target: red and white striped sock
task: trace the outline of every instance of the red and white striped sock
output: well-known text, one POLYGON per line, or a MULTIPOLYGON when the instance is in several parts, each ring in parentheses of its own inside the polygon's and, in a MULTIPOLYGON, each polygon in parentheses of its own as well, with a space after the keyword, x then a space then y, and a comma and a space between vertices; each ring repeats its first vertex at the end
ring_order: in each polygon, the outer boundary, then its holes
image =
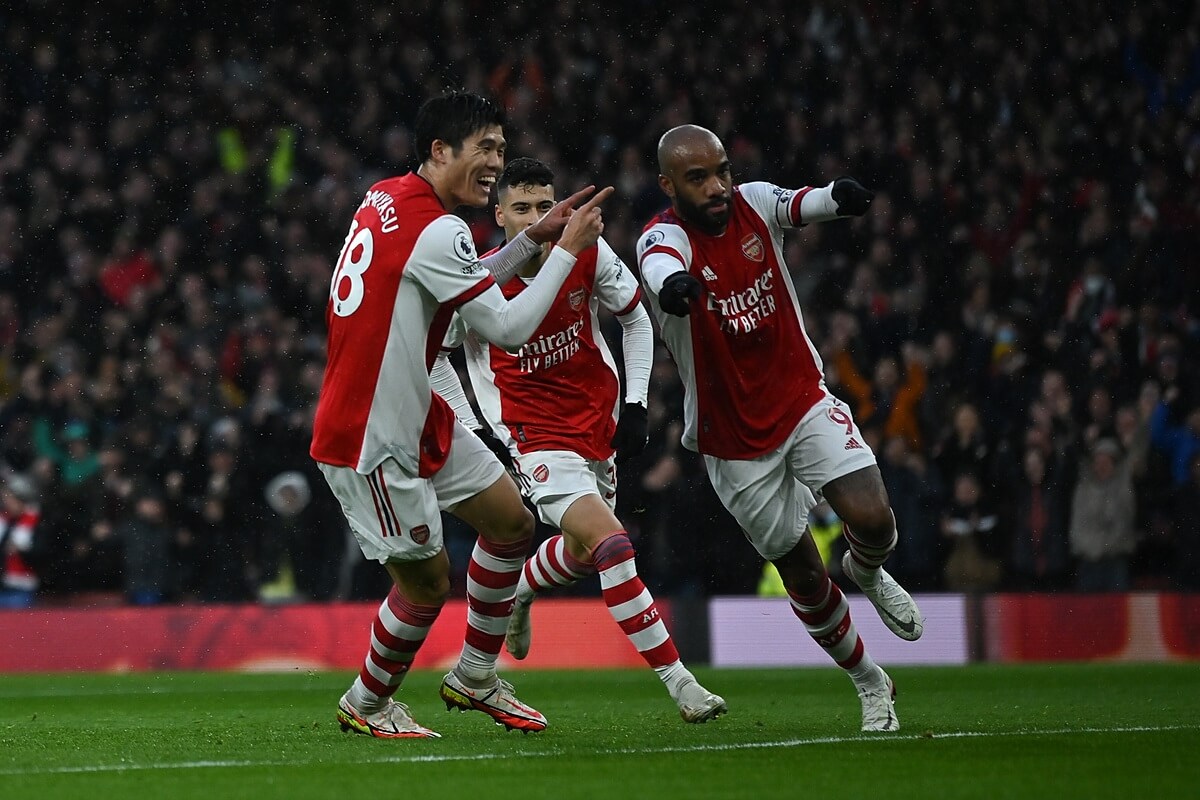
POLYGON ((610 613, 639 653, 673 692, 678 681, 690 674, 682 667, 676 647, 659 613, 654 600, 637 573, 634 549, 626 532, 620 531, 608 537, 593 550, 593 563, 599 574, 603 598, 610 613))
POLYGON ((460 677, 478 681, 487 681, 495 675, 497 661, 512 610, 515 590, 531 540, 527 538, 517 542, 499 544, 478 537, 472 554, 467 573, 467 625, 463 648, 457 667, 460 677))
POLYGON ((372 713, 381 709, 387 700, 399 688, 428 632, 441 610, 442 605, 419 605, 406 600, 394 586, 378 611, 372 627, 371 645, 363 666, 350 691, 350 701, 359 712, 372 713))
POLYGON ((594 565, 577 559, 567 550, 563 536, 558 534, 543 541, 532 556, 525 562, 516 592, 516 600, 523 603, 531 601, 535 594, 547 589, 568 586, 595 572, 594 565))
POLYGON ((848 525, 843 524, 843 533, 846 539, 851 556, 852 563, 856 569, 856 576, 871 582, 878 579, 877 569, 881 568, 898 544, 898 534, 895 527, 893 515, 893 525, 890 539, 883 545, 868 544, 859 538, 851 530, 848 525))
POLYGON ((812 637, 830 656, 841 667, 856 681, 874 672, 877 668, 867 652, 852 620, 849 605, 842 592, 826 575, 822 588, 812 595, 801 596, 788 591, 791 608, 812 637))

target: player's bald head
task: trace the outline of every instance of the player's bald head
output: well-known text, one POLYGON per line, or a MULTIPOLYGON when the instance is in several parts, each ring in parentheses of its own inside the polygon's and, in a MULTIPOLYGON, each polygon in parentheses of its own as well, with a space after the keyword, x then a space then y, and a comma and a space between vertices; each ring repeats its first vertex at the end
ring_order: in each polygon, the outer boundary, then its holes
POLYGON ((661 137, 658 148, 659 186, 671 200, 673 209, 680 217, 713 236, 723 233, 731 212, 733 188, 731 166, 723 144, 713 132, 697 125, 683 125, 671 129, 661 137))
POLYGON ((670 175, 682 165, 702 153, 708 152, 724 154, 724 148, 719 138, 711 131, 698 125, 686 124, 668 130, 659 140, 657 155, 659 171, 663 175, 670 175))

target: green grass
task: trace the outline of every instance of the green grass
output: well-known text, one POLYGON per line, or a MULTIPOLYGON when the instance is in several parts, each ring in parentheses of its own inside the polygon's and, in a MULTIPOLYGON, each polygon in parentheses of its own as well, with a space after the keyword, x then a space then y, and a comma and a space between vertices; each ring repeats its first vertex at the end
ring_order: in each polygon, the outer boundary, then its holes
POLYGON ((707 725, 685 726, 658 681, 647 671, 509 672, 522 698, 547 714, 551 727, 541 734, 508 733, 477 713, 446 713, 436 696, 440 672, 413 672, 401 693, 418 720, 442 733, 443 739, 386 741, 342 734, 332 717, 350 675, 299 673, 280 675, 202 674, 6 676, 0 679, 0 797, 5 798, 323 798, 490 798, 786 798, 1162 798, 1193 796, 1199 772, 1194 756, 1200 749, 1200 665, 1061 665, 894 669, 902 729, 898 734, 859 734, 859 705, 849 681, 835 670, 696 670, 705 683, 728 699, 731 714, 707 725))

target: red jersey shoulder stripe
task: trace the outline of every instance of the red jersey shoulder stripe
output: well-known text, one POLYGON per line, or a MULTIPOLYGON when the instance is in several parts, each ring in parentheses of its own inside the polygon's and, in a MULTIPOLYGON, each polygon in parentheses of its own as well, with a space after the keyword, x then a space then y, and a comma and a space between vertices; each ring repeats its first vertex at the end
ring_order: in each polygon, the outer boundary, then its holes
POLYGON ((624 316, 630 313, 640 304, 642 297, 642 292, 640 286, 636 291, 634 296, 628 304, 623 308, 615 313, 616 316, 624 316))
POLYGON ((796 191, 789 206, 789 217, 791 222, 795 227, 803 224, 801 217, 801 205, 803 197, 812 190, 813 187, 805 187, 796 191))
POLYGON ((496 284, 490 273, 471 288, 465 291, 445 304, 453 308, 456 308, 476 298, 492 286, 496 284))
POLYGON ((642 255, 643 260, 647 256, 657 253, 662 253, 670 256, 677 260, 686 268, 687 264, 684 258, 680 252, 674 248, 664 245, 656 244, 645 251, 642 255))

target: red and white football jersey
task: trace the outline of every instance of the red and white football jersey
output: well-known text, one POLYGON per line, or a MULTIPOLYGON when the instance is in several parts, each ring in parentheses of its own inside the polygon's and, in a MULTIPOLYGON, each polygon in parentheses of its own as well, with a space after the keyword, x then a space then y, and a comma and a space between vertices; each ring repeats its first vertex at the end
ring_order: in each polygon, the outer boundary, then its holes
POLYGON ((12 514, 0 509, 0 553, 3 553, 3 567, 0 571, 0 588, 24 591, 35 591, 40 587, 40 581, 38 575, 26 560, 26 555, 33 547, 40 516, 39 510, 28 508, 19 514, 12 514))
POLYGON ((448 454, 454 422, 453 411, 430 388, 429 371, 456 307, 478 296, 495 283, 480 263, 466 222, 446 211, 428 181, 414 173, 376 183, 367 193, 355 215, 332 277, 328 310, 328 359, 316 414, 310 455, 319 462, 348 467, 366 475, 388 457, 394 457, 406 470, 428 477, 443 465, 448 454))
MULTIPOLYGON (((497 437, 519 453, 552 450, 569 450, 591 460, 607 460, 614 452, 610 444, 614 431, 620 390, 616 363, 601 333, 597 313, 600 305, 620 316, 630 312, 640 303, 641 291, 632 273, 602 238, 597 244, 581 253, 546 316, 529 341, 513 354, 470 333, 459 315, 446 342, 448 348, 463 343, 470 377, 481 412, 497 437)), ((516 276, 500 288, 508 300, 520 294, 532 280, 516 276)))
POLYGON ((637 245, 639 265, 663 339, 675 359, 685 388, 685 429, 682 443, 690 449, 726 460, 751 459, 776 449, 792 432, 809 409, 825 394, 822 361, 805 331, 800 306, 782 256, 783 229, 799 226, 800 200, 809 189, 786 190, 762 181, 734 186, 729 226, 721 236, 707 235, 667 210, 648 223, 637 245), (666 276, 682 266, 708 290, 704 305, 683 318, 663 313, 656 294, 666 276))

